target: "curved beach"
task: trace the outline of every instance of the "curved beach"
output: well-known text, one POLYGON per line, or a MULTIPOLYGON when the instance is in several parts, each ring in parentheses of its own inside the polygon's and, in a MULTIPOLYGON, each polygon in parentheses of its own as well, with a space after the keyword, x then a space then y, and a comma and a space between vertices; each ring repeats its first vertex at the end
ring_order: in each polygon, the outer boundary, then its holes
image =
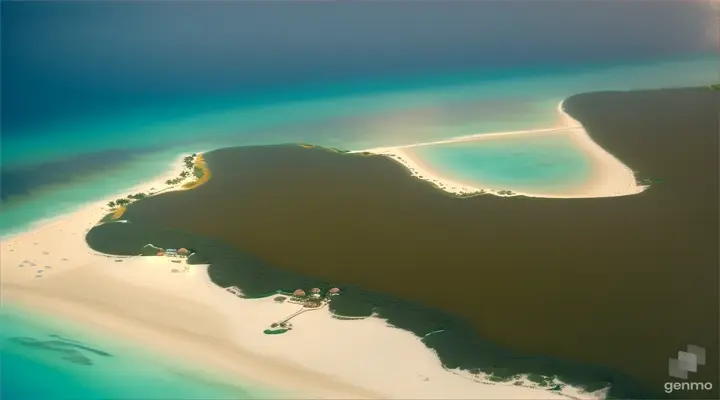
POLYGON ((190 272, 172 273, 178 265, 163 257, 115 257, 96 253, 87 246, 83 236, 105 213, 104 202, 88 205, 81 210, 28 232, 2 240, 2 300, 74 322, 100 333, 141 345, 173 360, 180 359, 223 381, 238 380, 276 389, 289 398, 414 398, 561 399, 570 397, 593 398, 603 394, 582 395, 569 388, 563 394, 509 384, 482 384, 474 382, 472 376, 445 370, 432 351, 411 333, 390 327, 383 319, 343 320, 333 318, 327 309, 305 314, 293 320, 294 331, 286 335, 264 335, 263 331, 271 322, 293 313, 298 307, 291 304, 277 304, 271 299, 241 299, 212 283, 208 278, 206 267, 193 265, 190 272), (42 269, 42 278, 35 278, 42 269))
MULTIPOLYGON (((346 312, 352 299, 362 308, 377 307, 378 314, 420 338, 441 329, 424 341, 449 368, 503 372, 506 377, 530 371, 575 385, 611 385, 609 396, 643 398, 661 396, 668 358, 677 352, 677 339, 709 349, 714 347, 717 290, 712 287, 716 272, 716 176, 717 150, 715 94, 706 88, 649 91, 596 93, 573 96, 565 106, 585 125, 597 143, 640 171, 639 179, 652 179, 653 188, 638 195, 580 199, 504 198, 493 196, 449 197, 426 182, 408 178, 407 170, 386 157, 351 154, 295 145, 225 148, 205 154, 214 178, 196 190, 152 197, 128 208, 126 224, 106 224, 93 229, 87 237, 93 247, 112 254, 129 254, 148 242, 162 242, 167 247, 178 241, 208 256, 212 281, 247 289, 253 295, 305 286, 287 274, 313 277, 321 288, 328 284, 361 288, 337 299, 341 315, 369 315, 346 312), (220 249, 218 241, 262 261, 262 265, 220 249), (668 293, 687 293, 681 299, 668 293)), ((718 366, 707 366, 698 373, 709 378, 718 366)))
MULTIPOLYGON (((115 212, 106 205, 123 193, 84 206, 79 211, 40 222, 26 233, 3 237, 0 250, 3 255, 0 274, 3 301, 74 323, 98 333, 141 346, 171 360, 180 360, 202 370, 211 377, 230 384, 237 379, 262 387, 269 387, 288 398, 412 398, 533 399, 602 398, 606 392, 586 393, 568 386, 561 392, 554 392, 526 379, 508 383, 492 383, 481 376, 445 369, 432 351, 411 333, 392 327, 384 319, 342 320, 336 318, 326 309, 294 319, 295 331, 279 337, 262 333, 272 321, 294 313, 298 307, 291 304, 277 304, 271 299, 241 299, 209 281, 206 266, 192 265, 189 272, 177 273, 178 265, 163 257, 116 257, 99 253, 88 247, 84 235, 103 218, 115 212)), ((183 189, 181 184, 168 186, 166 182, 184 170, 182 154, 164 173, 147 183, 133 188, 128 193, 167 193, 183 189)))
MULTIPOLYGON (((106 205, 118 196, 87 205, 77 212, 42 222, 28 232, 3 238, 1 278, 3 300, 76 323, 96 331, 152 349, 171 359, 180 359, 214 372, 218 378, 229 381, 236 379, 278 389, 289 397, 304 398, 525 398, 530 399, 603 398, 607 391, 588 393, 566 386, 560 391, 552 391, 526 379, 498 383, 466 371, 445 369, 433 351, 411 333, 392 327, 384 319, 344 320, 334 318, 327 309, 304 315, 292 321, 296 330, 280 337, 262 334, 271 321, 293 313, 298 307, 291 304, 277 304, 271 299, 241 299, 209 281, 206 267, 193 265, 189 272, 177 273, 177 265, 162 257, 115 257, 98 253, 88 247, 83 236, 101 219, 114 211, 106 205)), ((169 186, 165 183, 183 171, 182 155, 178 158, 168 172, 128 192, 166 193, 183 189, 181 184, 169 186)))
MULTIPOLYGON (((74 214, 60 217, 28 232, 3 239, 0 274, 3 300, 62 317, 103 333, 155 349, 160 354, 188 361, 227 381, 238 380, 275 388, 293 398, 603 398, 608 390, 586 393, 568 386, 554 392, 523 379, 491 384, 484 375, 443 368, 436 354, 415 335, 389 326, 384 319, 344 320, 334 319, 326 308, 293 318, 294 331, 281 335, 262 334, 270 323, 298 311, 295 305, 264 299, 241 299, 210 282, 205 266, 190 265, 188 273, 173 271, 179 267, 163 257, 124 257, 99 254, 88 247, 85 235, 108 211, 105 203, 113 198, 88 205, 74 214)), ((412 183, 413 193, 423 193, 423 200, 453 201, 453 208, 493 206, 493 215, 481 215, 484 232, 476 232, 472 242, 490 243, 484 255, 495 252, 491 240, 496 240, 530 249, 540 249, 558 256, 549 263, 536 258, 532 265, 546 267, 568 264, 563 274, 551 279, 551 269, 541 275, 550 280, 564 277, 570 281, 562 285, 532 285, 539 296, 533 301, 553 313, 569 295, 589 307, 619 299, 605 296, 605 302, 585 301, 585 288, 594 283, 595 298, 603 293, 598 287, 621 297, 623 308, 594 309, 594 313, 604 313, 604 322, 589 329, 566 314, 554 315, 571 334, 574 328, 583 340, 592 340, 602 329, 604 341, 613 339, 612 347, 627 346, 638 348, 646 343, 644 331, 656 323, 657 316, 642 308, 643 303, 629 301, 632 290, 622 285, 642 281, 643 273, 632 269, 641 266, 614 255, 639 251, 647 257, 657 240, 673 241, 687 229, 659 229, 647 219, 674 207, 677 196, 661 186, 654 197, 638 196, 590 201, 486 198, 466 199, 444 198, 412 183), (621 220, 635 241, 606 240, 604 253, 581 239, 591 232, 599 232, 608 220, 621 220), (618 314, 643 315, 644 326, 620 332, 603 324, 618 314), (555 241, 574 244, 571 248, 553 242, 539 243, 538 229, 541 225, 555 241), (623 267, 624 279, 610 279, 610 267, 623 267), (517 231, 507 226, 511 214, 523 225, 517 231), (586 230, 577 231, 577 216, 582 216, 586 230), (650 232, 665 232, 672 237, 650 237, 650 232), (568 251, 572 257, 558 257, 568 251), (529 241, 520 241, 523 232, 529 241), (550 294, 561 295, 552 301, 550 294)), ((510 287, 538 268, 510 273, 512 279, 506 280, 501 271, 530 264, 517 252, 500 252, 501 258, 484 260, 479 294, 455 293, 457 301, 473 300, 487 305, 494 286, 503 283, 514 293, 532 294, 510 287), (499 262, 512 257, 508 266, 499 262)), ((666 282, 678 282, 669 274, 675 258, 696 257, 695 268, 706 268, 701 259, 706 254, 699 247, 691 254, 673 252, 674 246, 665 246, 657 259, 656 286, 644 288, 649 307, 658 293, 667 293, 666 282)), ((530 326, 504 333, 499 327, 544 320, 542 329, 551 334, 546 318, 537 313, 503 312, 488 308, 492 329, 508 337, 506 345, 526 334, 530 326)), ((233 178, 218 172, 209 183, 195 190, 153 197, 131 206, 126 216, 131 219, 147 204, 209 191, 218 180, 233 178)), ((264 224, 274 234, 271 249, 283 243, 267 217, 257 226, 248 214, 239 220, 261 240, 268 233, 260 231, 264 224)), ((654 171, 666 163, 642 162, 655 157, 652 152, 633 158, 639 149, 633 144, 620 149, 623 157, 654 171)), ((169 202, 152 212, 158 223, 171 221, 164 215, 192 215, 169 202)), ((666 359, 664 343, 641 351, 654 354, 649 367, 638 374, 645 378, 655 373, 655 358, 666 359)), ((707 332, 707 324, 695 321, 688 325, 673 324, 680 334, 707 332)), ((673 105, 674 97, 696 99, 694 91, 667 91, 666 103, 673 105)), ((598 362, 603 362, 588 342, 587 347, 572 351, 598 362)), ((710 300, 687 297, 683 307, 698 310, 710 300)), ((697 150, 710 148, 700 129, 695 140, 687 143, 697 150)), ((295 260, 319 253, 296 248, 290 252, 295 260)), ((302 216, 290 209, 297 201, 292 193, 281 206, 295 216, 302 216)), ((160 187, 167 177, 136 188, 138 192, 160 187)), ((673 141, 657 153, 674 160, 673 141)), ((319 154, 325 150, 296 148, 292 154, 319 154)), ((338 162, 364 159, 331 152, 338 162)), ((260 204, 272 208, 272 189, 258 193, 270 197, 260 204)), ((306 217, 320 224, 322 215, 308 209, 306 217)), ((268 173, 267 169, 238 168, 243 173, 268 173)), ((685 212, 706 212, 702 195, 696 208, 685 212)), ((607 135, 605 142, 623 143, 620 135, 607 135)), ((453 253, 445 253, 441 260, 449 268, 453 253)), ((390 172, 386 162, 374 162, 372 166, 390 172)), ((662 320, 689 317, 668 312, 662 320)), ((641 93, 634 101, 644 101, 655 94, 641 93)), ((709 279, 687 283, 695 290, 709 279)), ((274 259, 280 266, 294 267, 288 260, 274 259)), ((288 164, 288 180, 298 167, 288 164)), ((464 217, 448 234, 469 221, 464 217)), ((676 216, 683 224, 695 217, 676 216)), ((689 171, 709 173, 690 164, 689 171)), ((408 177, 393 173, 399 183, 408 177)), ((688 171, 677 174, 676 185, 688 171)), ((695 247, 708 241, 694 239, 695 247)), ((307 191, 309 198, 322 192, 307 191)), ((384 262, 389 253, 375 260, 384 262)), ((256 217, 261 210, 250 210, 256 217)), ((343 262, 352 267, 352 259, 343 262)))
POLYGON ((161 2, 6 1, 2 5, 0 187, 0 400, 465 399, 605 400, 609 399, 720 398, 720 363, 710 356, 669 394, 667 362, 693 346, 720 355, 718 124, 719 88, 720 0, 639 2, 621 1, 563 2, 525 0, 458 2, 289 1, 161 2), (714 389, 684 393, 681 385, 697 381, 714 389))
POLYGON ((456 195, 469 196, 481 194, 488 194, 505 197, 521 195, 528 197, 551 198, 592 198, 621 196, 638 194, 645 190, 648 186, 637 184, 634 171, 625 165, 610 153, 594 142, 581 123, 568 114, 564 108, 564 100, 557 106, 558 118, 557 126, 550 128, 505 132, 475 134, 451 139, 392 147, 377 148, 355 151, 351 153, 366 153, 386 156, 398 162, 408 169, 414 177, 430 182, 442 190, 456 195), (590 161, 592 173, 589 179, 580 186, 553 191, 528 191, 518 190, 510 184, 502 187, 493 187, 476 183, 467 182, 446 176, 427 165, 413 150, 421 147, 468 142, 479 143, 491 140, 519 139, 530 136, 535 137, 561 137, 570 141, 579 152, 590 161))

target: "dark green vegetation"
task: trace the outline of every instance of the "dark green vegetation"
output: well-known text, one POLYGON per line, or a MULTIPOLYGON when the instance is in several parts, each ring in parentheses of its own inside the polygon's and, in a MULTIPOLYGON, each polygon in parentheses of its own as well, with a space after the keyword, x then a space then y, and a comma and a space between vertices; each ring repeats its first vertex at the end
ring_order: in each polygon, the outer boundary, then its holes
POLYGON ((193 173, 195 177, 199 179, 203 177, 204 173, 203 169, 196 166, 196 167, 193 168, 193 173))
POLYGON ((264 332, 264 333, 269 335, 282 334, 287 332, 289 330, 280 328, 278 329, 266 329, 264 332))
POLYGON ((107 205, 109 208, 124 207, 130 204, 135 200, 139 200, 148 197, 147 193, 140 192, 140 193, 128 195, 126 198, 120 198, 116 200, 108 202, 107 205))
POLYGON ((710 89, 715 90, 720 90, 720 84, 712 84, 714 85, 710 85, 710 89))
POLYGON ((184 157, 183 160, 184 166, 185 164, 185 168, 189 169, 193 168, 195 158, 197 155, 198 154, 194 153, 192 155, 184 157))
POLYGON ((178 177, 173 179, 169 179, 164 182, 169 186, 179 184, 185 178, 180 176, 178 177))
POLYGON ((201 177, 197 175, 197 167, 195 167, 195 161, 197 156, 196 152, 191 155, 187 156, 183 158, 183 164, 185 168, 176 178, 166 180, 165 183, 170 186, 179 184, 186 179, 191 176, 191 171, 197 178, 201 177))
MULTIPOLYGON (((594 140, 640 174, 638 180, 661 176, 666 181, 636 196, 595 199, 540 199, 482 196, 461 199, 443 195, 427 183, 408 178, 408 172, 389 159, 290 146, 221 149, 205 155, 214 178, 195 190, 162 194, 134 204, 123 216, 131 223, 102 225, 89 231, 88 242, 95 250, 117 254, 134 254, 142 244, 188 243, 211 264, 210 277, 221 286, 238 285, 247 294, 339 283, 344 293, 330 304, 341 316, 369 315, 374 309, 397 326, 422 336, 439 329, 423 341, 436 350, 446 366, 482 370, 503 378, 518 372, 559 376, 568 382, 612 383, 612 396, 637 398, 688 397, 685 393, 664 394, 662 385, 667 379, 668 360, 689 343, 705 347, 708 355, 718 355, 718 155, 717 112, 720 93, 705 88, 636 92, 609 92, 574 96, 565 103, 566 109, 585 125, 594 140)), ((693 392, 693 396, 717 398, 718 358, 710 357, 692 378, 715 383, 713 392, 693 392)))
MULTIPOLYGON (((178 176, 177 178, 165 180, 166 185, 174 185, 178 184, 190 176, 189 170, 198 167, 194 167, 194 162, 198 154, 193 153, 192 155, 183 158, 184 167, 188 170, 183 170, 178 176)), ((121 198, 107 203, 107 206, 112 209, 118 207, 124 207, 130 204, 135 200, 139 200, 148 197, 149 195, 143 192, 135 194, 130 194, 125 198, 121 198)), ((112 213, 103 218, 100 222, 104 222, 112 220, 112 213)), ((198 174, 195 170, 194 174, 199 178, 198 174)), ((151 196, 154 193, 150 193, 151 196)))

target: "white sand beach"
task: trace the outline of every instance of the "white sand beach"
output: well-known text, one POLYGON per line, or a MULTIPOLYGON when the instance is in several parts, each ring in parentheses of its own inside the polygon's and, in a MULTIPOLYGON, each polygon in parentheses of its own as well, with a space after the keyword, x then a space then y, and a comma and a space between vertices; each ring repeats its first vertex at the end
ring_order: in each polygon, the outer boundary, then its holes
MULTIPOLYGON (((163 355, 190 362, 231 381, 236 379, 278 389, 299 398, 484 398, 501 399, 603 398, 604 392, 584 393, 567 386, 561 393, 509 383, 492 384, 466 372, 445 370, 433 352, 411 333, 391 327, 384 320, 374 317, 362 320, 343 320, 332 318, 328 307, 304 313, 292 320, 293 330, 281 335, 269 335, 262 333, 270 324, 298 311, 299 305, 286 303, 277 303, 271 298, 249 300, 240 298, 210 282, 205 266, 190 266, 186 273, 183 264, 173 263, 169 257, 116 257, 95 253, 85 243, 85 234, 107 211, 105 204, 110 198, 84 207, 75 213, 57 218, 27 232, 1 239, 0 288, 1 300, 59 317, 104 334, 144 346, 163 355)), ((132 191, 162 187, 165 177, 132 191)))
POLYGON ((468 195, 487 194, 505 197, 522 195, 528 197, 551 198, 589 198, 623 196, 636 194, 645 190, 647 186, 637 184, 633 171, 592 140, 580 123, 565 112, 563 105, 564 101, 557 106, 558 116, 557 126, 550 128, 504 132, 475 134, 445 140, 392 147, 377 148, 354 151, 350 153, 368 153, 387 156, 406 167, 414 177, 430 182, 442 190, 459 195, 468 195), (525 137, 563 136, 570 140, 577 149, 589 159, 591 166, 591 176, 582 186, 553 191, 537 191, 517 190, 510 185, 501 188, 466 182, 446 176, 430 167, 414 154, 412 150, 419 147, 454 143, 496 140, 521 139, 525 137), (509 189, 513 193, 506 193, 509 189))

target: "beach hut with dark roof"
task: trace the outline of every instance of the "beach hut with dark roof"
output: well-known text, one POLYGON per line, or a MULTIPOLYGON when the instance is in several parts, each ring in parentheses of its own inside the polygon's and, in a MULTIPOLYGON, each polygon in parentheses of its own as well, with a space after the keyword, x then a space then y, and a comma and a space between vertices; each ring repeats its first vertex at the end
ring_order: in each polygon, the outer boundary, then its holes
POLYGON ((304 297, 306 295, 305 291, 301 289, 298 289, 293 292, 293 296, 298 297, 304 297))

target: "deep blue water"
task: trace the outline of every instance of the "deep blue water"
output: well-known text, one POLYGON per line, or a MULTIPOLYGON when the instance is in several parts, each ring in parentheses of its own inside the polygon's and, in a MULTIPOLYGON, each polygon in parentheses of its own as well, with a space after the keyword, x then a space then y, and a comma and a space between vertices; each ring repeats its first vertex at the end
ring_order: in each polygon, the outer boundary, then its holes
POLYGON ((254 98, 258 93, 294 91, 287 88, 331 87, 381 79, 390 82, 423 76, 446 76, 516 70, 529 67, 549 69, 635 62, 717 53, 717 42, 710 40, 715 17, 708 5, 701 2, 641 2, 607 1, 577 2, 524 0, 516 1, 492 0, 479 2, 454 1, 413 3, 401 2, 181 2, 11 2, 3 4, 2 44, 3 94, 3 127, 16 133, 21 129, 84 116, 152 108, 157 114, 157 104, 170 103, 173 110, 183 104, 195 108, 201 99, 209 108, 217 97, 254 98))

